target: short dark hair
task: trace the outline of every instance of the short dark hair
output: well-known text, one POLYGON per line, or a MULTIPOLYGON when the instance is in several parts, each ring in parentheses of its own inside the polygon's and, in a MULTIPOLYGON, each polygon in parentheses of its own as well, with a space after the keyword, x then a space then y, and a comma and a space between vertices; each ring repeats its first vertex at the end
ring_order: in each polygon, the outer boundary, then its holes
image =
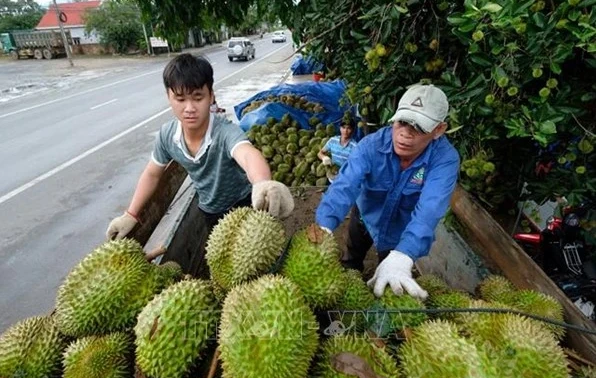
POLYGON ((166 90, 171 89, 175 94, 188 93, 192 93, 194 90, 199 89, 206 85, 210 92, 212 92, 213 84, 213 68, 207 59, 201 56, 194 56, 189 53, 184 53, 171 60, 166 66, 163 72, 163 80, 166 90))

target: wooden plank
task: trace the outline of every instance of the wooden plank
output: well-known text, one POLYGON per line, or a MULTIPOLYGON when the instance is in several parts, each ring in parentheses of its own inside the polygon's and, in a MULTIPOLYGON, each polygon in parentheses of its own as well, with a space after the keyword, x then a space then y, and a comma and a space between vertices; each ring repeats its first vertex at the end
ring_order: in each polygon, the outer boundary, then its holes
POLYGON ((128 236, 137 240, 141 245, 145 244, 153 232, 156 226, 161 220, 185 178, 187 174, 185 170, 178 163, 172 162, 167 166, 158 188, 144 208, 142 212, 139 216, 143 222, 132 231, 128 236))
MULTIPOLYGON (((475 251, 487 260, 494 263, 511 282, 519 288, 535 290, 553 296, 564 308, 566 322, 595 331, 596 326, 588 319, 581 312, 543 271, 518 245, 496 221, 461 187, 457 187, 451 201, 451 208, 459 220, 479 243, 482 248, 477 248, 475 251)), ((568 344, 588 360, 596 363, 596 336, 569 329, 567 333, 568 344)))

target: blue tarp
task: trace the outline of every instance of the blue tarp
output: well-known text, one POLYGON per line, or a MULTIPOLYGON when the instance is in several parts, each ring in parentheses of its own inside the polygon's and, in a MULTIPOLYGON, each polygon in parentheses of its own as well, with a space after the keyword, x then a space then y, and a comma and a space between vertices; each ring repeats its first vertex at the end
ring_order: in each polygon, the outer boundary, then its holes
MULTIPOLYGON (((299 123, 301 128, 308 129, 312 128, 309 124, 309 119, 314 116, 326 125, 331 123, 335 125, 338 133, 345 110, 350 111, 356 123, 355 108, 347 105, 340 106, 339 101, 343 96, 346 89, 345 82, 337 80, 330 82, 307 82, 295 84, 283 84, 261 92, 234 107, 235 114, 240 121, 240 127, 245 131, 256 124, 266 124, 268 118, 272 117, 279 121, 284 114, 288 114, 299 123), (320 104, 325 109, 321 113, 311 113, 279 102, 266 103, 242 116, 242 111, 254 101, 263 100, 270 96, 280 96, 290 94, 304 97, 309 101, 320 104)), ((362 136, 360 129, 356 127, 355 139, 359 140, 362 136)))
POLYGON ((298 75, 311 74, 315 72, 322 71, 324 68, 324 64, 320 63, 315 60, 310 55, 305 58, 301 55, 297 55, 293 62, 291 66, 291 70, 293 75, 298 75))

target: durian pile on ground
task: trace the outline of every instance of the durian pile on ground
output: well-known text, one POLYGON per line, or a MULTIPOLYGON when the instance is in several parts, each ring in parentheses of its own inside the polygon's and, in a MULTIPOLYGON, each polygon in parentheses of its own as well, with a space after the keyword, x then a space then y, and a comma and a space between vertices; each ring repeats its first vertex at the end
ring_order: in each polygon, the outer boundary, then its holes
POLYGON ((308 121, 313 130, 301 129, 297 122, 293 120, 289 114, 285 114, 279 122, 270 116, 266 125, 253 125, 247 132, 248 138, 262 153, 267 160, 272 171, 273 179, 292 187, 303 186, 324 186, 328 184, 327 173, 337 174, 338 169, 335 165, 325 166, 317 156, 320 150, 332 136, 336 135, 336 127, 332 124, 324 125, 314 116, 308 121))
POLYGON ((243 109, 242 114, 243 115, 258 108, 266 103, 270 103, 277 102, 285 104, 310 113, 320 113, 325 111, 324 107, 320 104, 315 102, 309 101, 304 96, 300 96, 291 94, 285 94, 287 95, 274 96, 270 95, 265 98, 258 100, 253 101, 247 106, 243 109))
MULTIPOLYGON (((386 377, 487 377, 559 378, 571 376, 564 353, 557 341, 564 335, 559 328, 525 317, 508 313, 446 312, 431 315, 415 310, 438 308, 510 308, 558 320, 562 318, 562 309, 552 298, 535 292, 516 290, 511 283, 498 276, 488 277, 478 288, 478 298, 452 289, 436 276, 421 276, 416 279, 430 294, 425 303, 407 295, 395 296, 389 288, 381 299, 376 299, 358 272, 342 268, 339 262, 339 250, 334 237, 313 224, 289 238, 280 222, 266 213, 248 208, 240 208, 228 214, 217 224, 208 240, 206 257, 210 272, 210 280, 182 277, 180 267, 169 263, 159 267, 146 262, 140 244, 128 240, 108 242, 83 259, 66 278, 59 291, 55 312, 48 316, 27 319, 15 325, 0 337, 0 377, 124 378, 133 376, 155 378, 208 377, 197 372, 211 363, 208 352, 218 347, 221 376, 227 378, 386 377)), ((592 373, 586 368, 579 377, 592 373)))

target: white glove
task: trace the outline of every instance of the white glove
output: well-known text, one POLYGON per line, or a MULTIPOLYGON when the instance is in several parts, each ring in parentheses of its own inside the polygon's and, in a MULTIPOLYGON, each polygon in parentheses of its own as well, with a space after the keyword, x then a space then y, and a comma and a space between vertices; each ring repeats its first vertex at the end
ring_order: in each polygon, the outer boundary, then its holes
POLYGON ((268 211, 273 216, 282 219, 288 217, 294 208, 294 199, 288 187, 282 183, 271 180, 265 180, 254 184, 252 190, 252 205, 254 209, 268 211))
POLYGON ((323 165, 327 165, 328 166, 332 165, 332 161, 330 157, 328 156, 324 156, 322 160, 323 165))
POLYGON ((125 212, 123 215, 116 218, 111 221, 106 232, 106 236, 108 240, 115 239, 121 239, 125 237, 135 226, 138 222, 137 218, 128 212, 125 212))
POLYGON ((332 234, 332 232, 329 228, 321 226, 319 226, 322 230, 329 234, 332 234))
POLYGON ((396 295, 402 295, 405 291, 412 296, 424 300, 428 297, 428 293, 420 287, 416 281, 412 277, 411 270, 413 266, 413 260, 405 254, 396 250, 392 250, 389 254, 378 266, 372 279, 367 282, 369 287, 374 287, 374 293, 377 297, 381 297, 384 293, 385 287, 389 284, 391 288, 396 295))

